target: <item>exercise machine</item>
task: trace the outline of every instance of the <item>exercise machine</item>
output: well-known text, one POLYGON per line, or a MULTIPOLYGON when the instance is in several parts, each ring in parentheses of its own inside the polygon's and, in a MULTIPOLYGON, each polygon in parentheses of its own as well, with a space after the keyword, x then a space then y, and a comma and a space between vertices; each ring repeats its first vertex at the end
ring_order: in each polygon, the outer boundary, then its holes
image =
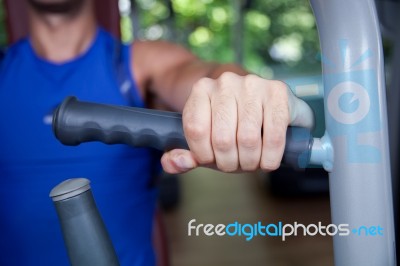
MULTIPOLYGON (((323 68, 324 103, 326 127, 326 131, 323 137, 314 139, 310 148, 310 162, 322 166, 329 174, 331 207, 333 224, 349 224, 352 229, 349 236, 333 236, 335 265, 396 265, 394 217, 393 212, 392 184, 390 164, 385 80, 380 26, 374 0, 310 0, 316 19, 320 38, 323 68), (379 227, 383 229, 382 235, 378 235, 370 229, 379 227), (360 234, 362 228, 367 230, 360 234)), ((106 142, 129 142, 127 128, 120 127, 124 133, 114 135, 107 131, 107 126, 84 120, 84 113, 93 113, 93 105, 82 103, 81 107, 68 109, 66 103, 59 111, 57 121, 62 125, 53 124, 56 128, 56 135, 61 139, 65 129, 71 130, 75 128, 76 136, 71 132, 67 132, 66 137, 80 141, 99 140, 106 142), (63 119, 64 115, 72 115, 67 119, 63 119)), ((96 105, 97 111, 105 106, 96 105)), ((92 122, 98 118, 89 116, 92 122)), ((128 110, 122 107, 118 110, 128 110)))
MULTIPOLYGON (((332 1, 310 0, 316 18, 320 37, 323 66, 324 100, 326 132, 322 138, 313 140, 310 157, 311 163, 322 165, 329 173, 332 220, 333 224, 349 224, 353 229, 349 236, 334 236, 334 256, 336 265, 396 265, 394 221, 392 199, 392 185, 390 165, 385 83, 382 45, 378 18, 374 1, 370 0, 338 0, 332 1), (383 229, 383 234, 377 236, 368 230, 364 235, 360 235, 356 228, 374 228, 376 225, 383 229)), ((93 129, 93 123, 85 130, 81 129, 91 120, 97 121, 95 117, 89 116, 90 120, 80 119, 64 119, 62 115, 69 115, 66 102, 59 111, 56 126, 58 122, 78 121, 78 124, 62 125, 56 129, 57 136, 61 139, 63 127, 70 129, 76 126, 76 136, 83 136, 85 131, 89 133, 78 141, 99 140, 110 143, 117 142, 129 142, 129 131, 124 134, 114 135, 107 131, 106 124, 93 129)), ((86 109, 85 104, 76 109, 80 118, 84 112, 91 113, 96 109, 96 114, 103 107, 90 105, 86 109)), ((158 143, 175 145, 174 141, 158 143)), ((71 138, 73 132, 67 132, 67 138, 71 138)), ((150 139, 149 144, 154 144, 155 139, 150 139)))
MULTIPOLYGON (((383 228, 383 235, 375 235, 370 231, 362 235, 357 234, 357 230, 348 236, 334 236, 334 256, 336 265, 396 265, 394 220, 388 130, 385 77, 380 27, 374 0, 310 0, 316 17, 320 37, 323 66, 324 103, 326 131, 323 137, 314 139, 309 160, 314 164, 321 165, 329 174, 332 220, 334 224, 348 224, 353 228, 373 228, 377 226, 383 228)), ((398 137, 397 132, 391 137, 398 137)))

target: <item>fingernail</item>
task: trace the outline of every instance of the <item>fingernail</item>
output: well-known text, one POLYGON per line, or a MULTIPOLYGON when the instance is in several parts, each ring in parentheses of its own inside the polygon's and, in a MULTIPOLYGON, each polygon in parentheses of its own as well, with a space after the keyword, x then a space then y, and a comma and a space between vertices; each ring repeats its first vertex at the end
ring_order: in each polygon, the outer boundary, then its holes
POLYGON ((184 170, 194 169, 193 168, 195 167, 195 163, 192 159, 187 156, 180 155, 175 158, 174 157, 174 161, 176 165, 176 166, 184 170))

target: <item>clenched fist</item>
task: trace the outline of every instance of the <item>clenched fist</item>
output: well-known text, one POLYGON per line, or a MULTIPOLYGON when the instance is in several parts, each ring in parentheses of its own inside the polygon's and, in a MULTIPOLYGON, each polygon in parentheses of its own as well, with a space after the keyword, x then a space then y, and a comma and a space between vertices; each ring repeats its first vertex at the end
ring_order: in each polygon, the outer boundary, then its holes
POLYGON ((309 106, 302 100, 294 96, 286 84, 280 81, 263 79, 255 75, 240 76, 226 71, 218 79, 202 78, 194 85, 183 111, 183 125, 186 138, 191 151, 177 149, 164 153, 161 161, 165 171, 171 173, 182 173, 199 166, 211 167, 225 172, 246 171, 253 171, 259 168, 265 171, 272 171, 279 167, 284 151, 287 126, 291 125, 312 128, 314 121, 313 114, 309 106))

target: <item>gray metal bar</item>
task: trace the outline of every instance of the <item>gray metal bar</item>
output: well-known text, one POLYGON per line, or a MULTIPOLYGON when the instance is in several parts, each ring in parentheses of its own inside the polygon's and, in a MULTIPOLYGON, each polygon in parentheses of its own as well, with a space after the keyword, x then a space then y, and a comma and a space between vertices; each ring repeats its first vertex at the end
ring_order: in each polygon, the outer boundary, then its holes
MULTIPOLYGON (((393 53, 391 57, 391 64, 389 72, 388 109, 389 133, 391 164, 394 210, 396 237, 396 242, 399 243, 399 203, 398 205, 399 183, 400 174, 398 164, 400 156, 400 138, 399 140, 400 132, 400 76, 398 72, 400 68, 400 29, 398 25, 400 25, 400 0, 376 0, 381 29, 383 36, 391 40, 393 49, 393 53)), ((397 257, 399 257, 399 249, 397 246, 397 257)))
POLYGON ((104 223, 96 206, 90 187, 90 180, 83 178, 72 178, 64 181, 53 188, 50 194, 55 206, 59 219, 70 262, 72 266, 119 266, 118 258, 107 231, 104 223))
POLYGON ((332 222, 337 225, 348 224, 350 231, 348 236, 334 235, 334 256, 336 265, 396 265, 391 182, 390 169, 385 88, 382 47, 378 21, 373 0, 310 0, 316 18, 320 36, 323 63, 325 116, 327 133, 331 140, 334 153, 333 169, 330 173, 330 191, 332 215, 332 222))
MULTIPOLYGON (((399 139, 400 135, 400 75, 397 74, 400 68, 400 30, 399 30, 396 38, 394 41, 394 55, 392 61, 391 78, 391 82, 388 94, 390 96, 388 100, 389 122, 390 122, 389 131, 391 151, 392 175, 392 179, 394 198, 394 209, 396 229, 396 240, 398 244, 399 238, 399 226, 400 222, 399 219, 399 187, 400 171, 398 163, 400 156, 400 143, 399 139)), ((399 256, 399 251, 397 251, 397 256, 399 256)))

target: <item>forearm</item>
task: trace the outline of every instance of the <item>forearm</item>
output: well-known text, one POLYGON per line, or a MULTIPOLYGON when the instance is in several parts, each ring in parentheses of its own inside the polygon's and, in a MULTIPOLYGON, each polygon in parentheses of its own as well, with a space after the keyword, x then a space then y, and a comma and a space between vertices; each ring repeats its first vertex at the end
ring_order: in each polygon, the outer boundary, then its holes
POLYGON ((172 70, 165 74, 166 79, 164 80, 163 84, 154 84, 154 88, 164 87, 154 94, 158 96, 165 106, 172 110, 181 112, 191 91, 194 84, 200 79, 205 77, 215 79, 225 72, 232 72, 243 76, 249 73, 236 64, 222 64, 207 62, 198 60, 181 65, 178 69, 172 70))
POLYGON ((221 64, 210 62, 205 62, 201 60, 184 48, 180 46, 166 42, 137 42, 131 47, 135 50, 131 53, 135 55, 132 59, 133 68, 141 86, 142 94, 148 102, 152 103, 152 107, 168 109, 181 112, 191 92, 193 85, 199 80, 206 77, 216 79, 224 72, 232 72, 241 75, 247 75, 246 71, 237 65, 233 64, 221 64))

